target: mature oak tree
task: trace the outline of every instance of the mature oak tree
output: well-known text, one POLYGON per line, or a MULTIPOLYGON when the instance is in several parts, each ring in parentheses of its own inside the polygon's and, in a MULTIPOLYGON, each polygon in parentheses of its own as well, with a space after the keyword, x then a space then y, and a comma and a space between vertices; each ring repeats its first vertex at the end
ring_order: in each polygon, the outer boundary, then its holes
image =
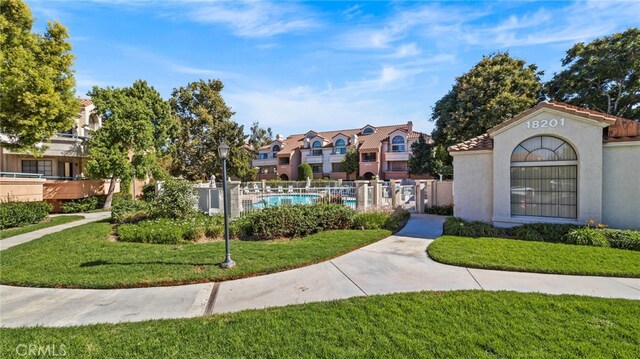
POLYGON ((92 98, 97 114, 103 117, 103 126, 92 133, 88 143, 89 160, 86 167, 90 176, 96 178, 110 178, 110 183, 104 208, 110 208, 117 180, 128 180, 135 176, 143 177, 153 173, 157 167, 157 154, 165 151, 168 141, 169 133, 172 126, 168 106, 153 87, 149 87, 146 82, 138 80, 129 88, 117 88, 109 87, 103 88, 95 87, 87 94, 92 98))
POLYGON ((548 95, 555 100, 569 103, 574 105, 640 121, 640 29, 632 28, 623 32, 597 39, 589 43, 578 43, 568 50, 566 57, 562 60, 563 70, 555 74, 552 80, 545 84, 545 89, 548 95))
POLYGON ((206 179, 213 175, 221 177, 222 168, 218 153, 218 146, 224 141, 230 148, 230 153, 227 161, 230 175, 243 179, 249 179, 255 176, 256 171, 250 164, 251 155, 245 147, 245 137, 242 126, 231 120, 234 113, 226 104, 221 95, 224 86, 220 80, 200 80, 174 90, 169 101, 173 114, 180 121, 180 130, 174 140, 174 149, 172 157, 171 173, 176 176, 182 176, 190 180, 199 180, 206 179))
POLYGON ((71 45, 67 40, 69 36, 65 27, 58 22, 49 22, 45 34, 36 34, 31 32, 34 21, 29 7, 22 0, 0 0, 0 131, 3 135, 0 142, 4 147, 38 155, 44 150, 39 145, 57 133, 71 128, 80 110, 80 103, 75 97, 75 81, 72 69, 74 57, 71 53, 71 45))
MULTIPOLYGON (((508 53, 496 53, 485 57, 469 71, 458 78, 450 91, 434 105, 431 120, 436 122, 432 137, 437 145, 443 148, 479 135, 485 132, 490 128, 533 106, 540 98, 541 83, 539 78, 542 74, 534 64, 527 65, 525 61, 511 57, 508 53)), ((448 158, 449 164, 452 159, 448 158)))

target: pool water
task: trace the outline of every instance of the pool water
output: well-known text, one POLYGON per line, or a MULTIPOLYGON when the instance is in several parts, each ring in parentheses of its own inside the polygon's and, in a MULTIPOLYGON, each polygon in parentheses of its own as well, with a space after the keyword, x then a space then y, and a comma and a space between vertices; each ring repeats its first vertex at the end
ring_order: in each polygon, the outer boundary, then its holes
MULTIPOLYGON (((314 204, 321 196, 318 194, 278 194, 276 195, 265 195, 259 196, 254 204, 253 202, 253 207, 258 209, 267 206, 294 205, 305 205, 314 204)), ((351 207, 355 207, 355 199, 345 199, 344 204, 351 207)))

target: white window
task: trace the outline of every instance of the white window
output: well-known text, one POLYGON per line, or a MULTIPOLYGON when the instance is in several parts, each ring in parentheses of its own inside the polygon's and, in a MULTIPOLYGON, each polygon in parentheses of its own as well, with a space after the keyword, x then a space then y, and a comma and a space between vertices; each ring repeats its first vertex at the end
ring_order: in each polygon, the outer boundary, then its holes
POLYGON ((401 136, 396 136, 392 139, 392 143, 391 152, 405 152, 405 142, 403 137, 401 136))
POLYGON ((313 142, 312 146, 313 150, 312 151, 312 156, 318 156, 322 155, 322 149, 321 151, 322 143, 322 142, 318 140, 317 140, 313 142))
POLYGON ((577 155, 572 146, 563 140, 555 137, 547 136, 535 136, 524 141, 517 146, 512 153, 510 174, 511 184, 510 192, 511 202, 511 216, 527 216, 565 218, 577 218, 577 197, 578 193, 577 182, 577 155))
POLYGON ((338 139, 335 143, 335 153, 338 154, 345 154, 346 152, 346 143, 344 139, 338 139))

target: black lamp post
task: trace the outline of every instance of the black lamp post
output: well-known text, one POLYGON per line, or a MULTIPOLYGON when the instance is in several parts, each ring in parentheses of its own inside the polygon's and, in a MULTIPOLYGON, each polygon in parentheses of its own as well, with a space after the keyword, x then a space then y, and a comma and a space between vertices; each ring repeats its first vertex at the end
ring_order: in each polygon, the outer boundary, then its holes
POLYGON ((229 234, 228 219, 228 215, 229 207, 228 209, 227 186, 227 179, 226 160, 228 156, 229 150, 229 146, 223 142, 218 146, 219 155, 222 161, 222 172, 223 196, 224 218, 225 240, 225 260, 221 264, 221 268, 230 268, 234 266, 235 262, 231 259, 230 254, 229 234))

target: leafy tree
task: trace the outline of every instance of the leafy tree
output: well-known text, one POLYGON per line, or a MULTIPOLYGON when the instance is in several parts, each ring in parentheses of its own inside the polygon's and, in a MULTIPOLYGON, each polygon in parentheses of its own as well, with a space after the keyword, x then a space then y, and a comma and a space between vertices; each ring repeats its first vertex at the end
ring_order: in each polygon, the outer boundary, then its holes
POLYGON ((342 166, 347 176, 347 180, 349 180, 351 174, 359 170, 359 155, 354 147, 350 147, 346 153, 341 163, 342 166))
POLYGON ((562 60, 563 70, 555 74, 552 80, 545 84, 545 90, 552 99, 603 112, 640 121, 640 29, 632 28, 623 32, 600 38, 586 44, 582 42, 575 45, 567 51, 566 57, 562 60))
POLYGON ((408 162, 409 173, 419 175, 434 173, 433 162, 432 145, 426 142, 424 135, 420 134, 419 138, 411 146, 411 155, 408 162))
POLYGON ((200 80, 174 90, 169 101, 174 115, 180 123, 180 129, 174 141, 174 150, 172 156, 171 173, 176 176, 182 176, 191 180, 202 180, 214 175, 221 179, 222 166, 218 154, 218 146, 223 142, 230 146, 230 153, 227 161, 230 175, 244 179, 249 179, 255 177, 256 171, 250 164, 251 155, 245 147, 244 127, 231 120, 234 113, 225 103, 220 93, 224 86, 220 80, 200 80))
POLYGON ((189 181, 170 178, 163 183, 159 192, 153 200, 152 213, 155 217, 184 219, 185 218, 192 218, 198 214, 196 209, 197 201, 196 190, 189 181))
POLYGON ((306 178, 313 179, 313 173, 312 169, 310 165, 306 163, 303 163, 298 166, 298 180, 300 181, 304 181, 308 179, 306 178))
POLYGON ((143 81, 136 81, 131 88, 116 88, 110 87, 102 88, 94 87, 88 94, 92 99, 97 113, 103 117, 103 126, 92 133, 88 143, 89 160, 86 167, 89 175, 95 178, 110 178, 110 183, 104 208, 110 208, 117 180, 128 181, 135 175, 140 177, 150 175, 157 166, 156 148, 163 148, 166 139, 154 137, 158 133, 163 133, 157 127, 171 120, 157 116, 167 116, 169 112, 162 110, 164 102, 156 91, 143 81))
POLYGON ((29 8, 22 0, 0 0, 0 102, 0 130, 7 138, 0 140, 3 147, 39 155, 44 149, 38 147, 38 143, 45 142, 56 133, 71 128, 80 110, 80 103, 75 97, 75 81, 72 68, 74 57, 71 53, 71 49, 66 28, 58 22, 50 22, 44 35, 32 33, 33 19, 29 8))
POLYGON ((273 136, 271 128, 263 128, 259 126, 259 122, 255 121, 250 128, 250 132, 248 141, 249 145, 253 148, 254 151, 258 151, 260 147, 270 144, 272 142, 273 136))
MULTIPOLYGON (((490 128, 533 106, 540 98, 541 85, 540 80, 541 73, 534 64, 526 65, 525 61, 513 58, 507 53, 497 53, 485 57, 468 72, 457 78, 456 82, 450 91, 434 105, 431 120, 436 122, 432 137, 437 145, 444 148, 484 133, 490 128)), ((447 156, 447 162, 451 164, 451 158, 447 156)))

